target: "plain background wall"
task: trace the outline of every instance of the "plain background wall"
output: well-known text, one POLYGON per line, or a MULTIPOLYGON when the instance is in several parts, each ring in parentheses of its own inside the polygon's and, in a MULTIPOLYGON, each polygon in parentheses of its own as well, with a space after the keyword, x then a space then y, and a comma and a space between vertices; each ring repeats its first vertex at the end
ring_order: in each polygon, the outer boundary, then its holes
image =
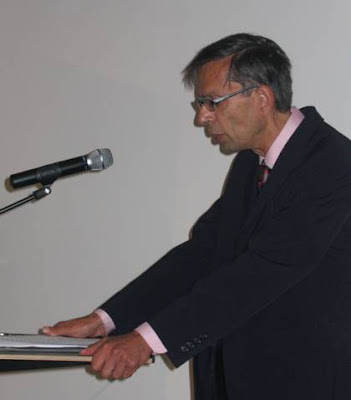
MULTIPOLYGON (((199 48, 228 34, 244 31, 265 35, 275 40, 286 50, 293 63, 294 104, 298 106, 315 104, 327 121, 347 135, 351 132, 351 74, 351 3, 347 0, 265 0, 205 0, 199 1, 141 0, 0 0, 0 128, 1 136, 0 169, 3 182, 12 173, 83 154, 100 147, 111 148, 116 163, 105 172, 85 174, 57 181, 50 196, 34 204, 24 206, 1 217, 0 278, 1 331, 36 332, 42 325, 88 313, 146 268, 174 245, 185 240, 194 221, 219 195, 231 158, 219 154, 200 129, 193 127, 192 94, 185 91, 180 82, 180 71, 199 48)), ((87 373, 84 368, 0 375, 1 399, 135 399, 177 400, 190 398, 188 363, 172 372, 161 359, 154 365, 140 369, 132 379, 122 382, 102 381, 87 373)), ((3 184, 0 189, 2 207, 30 194, 35 187, 8 192, 3 184)))

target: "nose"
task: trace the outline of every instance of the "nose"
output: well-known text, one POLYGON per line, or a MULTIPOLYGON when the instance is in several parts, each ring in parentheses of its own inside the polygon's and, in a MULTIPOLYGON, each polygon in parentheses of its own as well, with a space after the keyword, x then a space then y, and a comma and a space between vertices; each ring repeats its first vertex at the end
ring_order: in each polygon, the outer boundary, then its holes
POLYGON ((203 127, 214 121, 215 117, 214 112, 209 111, 203 104, 196 112, 195 119, 195 125, 201 127, 203 127))

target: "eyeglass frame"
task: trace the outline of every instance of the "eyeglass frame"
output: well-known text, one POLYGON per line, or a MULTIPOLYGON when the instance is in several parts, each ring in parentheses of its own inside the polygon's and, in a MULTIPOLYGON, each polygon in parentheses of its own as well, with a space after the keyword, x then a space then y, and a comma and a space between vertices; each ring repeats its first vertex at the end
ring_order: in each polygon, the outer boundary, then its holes
POLYGON ((243 93, 250 90, 255 89, 259 86, 258 85, 254 85, 247 88, 244 88, 232 93, 212 99, 206 96, 200 97, 195 98, 193 102, 192 103, 196 111, 200 110, 202 106, 205 106, 208 111, 213 112, 216 110, 216 106, 222 102, 230 98, 243 93))

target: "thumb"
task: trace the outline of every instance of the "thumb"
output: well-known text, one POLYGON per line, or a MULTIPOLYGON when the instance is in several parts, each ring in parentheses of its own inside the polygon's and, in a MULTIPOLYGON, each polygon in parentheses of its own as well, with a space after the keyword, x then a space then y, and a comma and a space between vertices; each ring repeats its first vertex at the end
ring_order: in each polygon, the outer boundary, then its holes
POLYGON ((105 338, 100 340, 86 348, 81 351, 80 354, 86 356, 90 356, 94 355, 97 350, 104 344, 107 339, 108 338, 105 338))
POLYGON ((39 331, 39 333, 47 335, 55 335, 55 334, 54 330, 52 326, 46 326, 42 327, 39 331))

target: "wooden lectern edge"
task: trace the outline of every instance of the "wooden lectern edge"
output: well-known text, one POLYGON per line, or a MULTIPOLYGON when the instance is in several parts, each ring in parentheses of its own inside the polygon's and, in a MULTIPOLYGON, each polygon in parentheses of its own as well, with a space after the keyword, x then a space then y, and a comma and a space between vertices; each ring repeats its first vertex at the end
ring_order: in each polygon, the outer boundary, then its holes
POLYGON ((0 360, 11 360, 34 361, 41 361, 74 362, 85 362, 89 363, 92 359, 92 356, 87 356, 64 354, 8 354, 0 354, 0 360))
MULTIPOLYGON (((84 356, 76 354, 49 354, 51 353, 45 354, 17 354, 13 353, 13 354, 7 353, 9 354, 0 353, 0 360, 11 360, 34 361, 46 361, 69 362, 84 362, 88 363, 92 361, 92 356, 84 356)), ((147 365, 154 363, 154 357, 152 357, 148 360, 147 365)))

